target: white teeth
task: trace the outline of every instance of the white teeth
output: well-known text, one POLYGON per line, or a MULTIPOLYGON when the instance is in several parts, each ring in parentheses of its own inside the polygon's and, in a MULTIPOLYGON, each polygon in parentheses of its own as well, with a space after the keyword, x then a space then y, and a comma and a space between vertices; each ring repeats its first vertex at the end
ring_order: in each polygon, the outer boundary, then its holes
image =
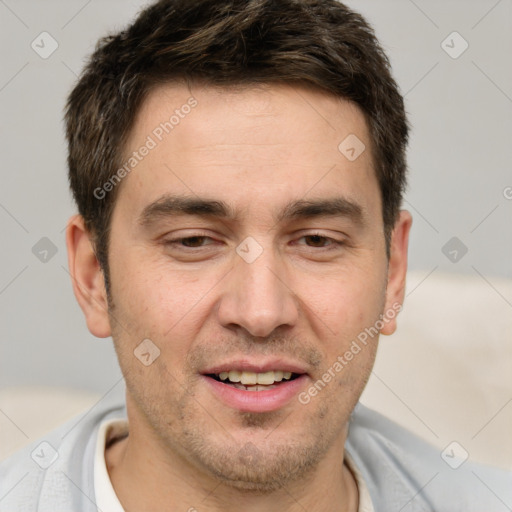
POLYGON ((241 378, 241 372, 235 370, 231 370, 229 373, 229 380, 234 383, 236 383, 240 382, 241 378))
POLYGON ((266 385, 270 385, 274 383, 274 374, 273 370, 268 372, 262 373, 257 374, 257 383, 259 384, 266 385))
POLYGON ((232 386, 242 390, 245 391, 264 391, 272 389, 276 387, 277 386, 271 385, 257 385, 245 386, 239 383, 233 383, 232 386))
POLYGON ((255 386, 250 386, 246 388, 244 388, 248 391, 264 391, 272 389, 276 386, 272 385, 253 385, 255 386))
POLYGON ((267 388, 276 382, 280 382, 283 380, 288 380, 292 377, 292 372, 285 372, 280 370, 264 372, 260 373, 245 371, 230 370, 229 372, 225 371, 218 374, 221 381, 230 380, 228 381, 235 384, 239 382, 242 387, 247 386, 254 386, 254 388, 259 387, 256 385, 266 386, 267 388))
POLYGON ((245 371, 241 373, 241 375, 240 382, 244 385, 252 385, 257 384, 257 374, 254 372, 245 372, 245 371))

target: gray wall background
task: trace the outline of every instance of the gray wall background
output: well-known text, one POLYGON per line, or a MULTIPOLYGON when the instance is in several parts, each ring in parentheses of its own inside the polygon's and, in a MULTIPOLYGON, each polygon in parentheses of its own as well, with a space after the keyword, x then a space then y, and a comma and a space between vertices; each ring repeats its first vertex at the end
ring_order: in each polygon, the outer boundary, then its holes
MULTIPOLYGON (((62 114, 65 99, 98 37, 125 25, 146 2, 131 0, 30 0, 0 0, 1 39, 0 102, 1 135, 0 226, 2 237, 0 276, 0 387, 19 385, 64 385, 106 394, 121 378, 110 340, 98 340, 88 332, 81 312, 73 296, 67 266, 64 231, 68 217, 75 212, 67 184, 62 114), (57 44, 52 55, 45 55, 57 44)), ((413 130, 409 153, 410 183, 404 206, 413 213, 414 221, 410 251, 410 269, 424 272, 426 279, 433 271, 478 274, 491 284, 499 276, 512 277, 512 0, 354 0, 346 2, 369 18, 391 59, 395 75, 405 96, 413 130)), ((511 289, 499 291, 512 301, 511 289)))

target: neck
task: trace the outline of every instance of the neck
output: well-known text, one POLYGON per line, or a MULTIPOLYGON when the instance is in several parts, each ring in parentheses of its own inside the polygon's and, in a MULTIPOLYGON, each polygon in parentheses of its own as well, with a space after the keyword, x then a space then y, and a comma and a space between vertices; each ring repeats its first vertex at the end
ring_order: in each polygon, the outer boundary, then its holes
POLYGON ((344 510, 354 512, 358 509, 358 492, 354 477, 342 459, 345 437, 337 442, 313 471, 304 478, 272 492, 263 492, 245 489, 221 481, 197 468, 179 454, 170 452, 149 436, 145 436, 131 425, 129 436, 109 447, 105 454, 107 465, 112 484, 120 501, 127 512, 138 510, 147 510, 203 512, 237 512, 241 509, 249 512, 265 510, 269 512, 297 512, 306 510, 327 512, 344 510))

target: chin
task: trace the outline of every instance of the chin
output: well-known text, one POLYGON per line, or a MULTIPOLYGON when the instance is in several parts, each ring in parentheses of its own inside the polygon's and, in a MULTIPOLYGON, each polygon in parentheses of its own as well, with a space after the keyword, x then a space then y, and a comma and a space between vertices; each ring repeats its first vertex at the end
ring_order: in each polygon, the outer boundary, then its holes
POLYGON ((256 445, 251 442, 247 442, 238 449, 234 446, 220 446, 203 439, 199 444, 196 439, 193 444, 195 453, 191 454, 194 460, 194 465, 221 483, 235 490, 262 495, 272 493, 293 482, 303 480, 316 468, 324 456, 327 449, 326 444, 321 439, 312 440, 306 444, 287 443, 283 445, 266 442, 264 446, 256 445))
POLYGON ((232 470, 228 472, 224 470, 221 471, 210 468, 214 477, 223 484, 235 490, 250 494, 259 495, 271 494, 286 486, 288 484, 303 477, 302 471, 295 474, 289 473, 285 474, 281 471, 273 471, 265 468, 259 469, 244 467, 234 471, 232 470))

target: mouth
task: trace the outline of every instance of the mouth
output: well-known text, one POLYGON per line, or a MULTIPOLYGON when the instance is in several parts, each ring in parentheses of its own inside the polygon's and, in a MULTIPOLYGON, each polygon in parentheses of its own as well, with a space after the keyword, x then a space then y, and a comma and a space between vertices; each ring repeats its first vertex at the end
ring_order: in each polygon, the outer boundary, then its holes
POLYGON ((214 397, 224 405, 242 412, 269 412, 279 410, 291 402, 306 386, 309 378, 305 370, 299 365, 290 364, 278 360, 264 364, 253 364, 246 361, 233 362, 209 369, 202 374, 203 380, 214 397))
POLYGON ((209 374, 206 376, 222 383, 244 391, 267 391, 275 388, 282 384, 299 378, 300 374, 288 371, 278 370, 272 370, 260 373, 248 371, 233 370, 209 374))

